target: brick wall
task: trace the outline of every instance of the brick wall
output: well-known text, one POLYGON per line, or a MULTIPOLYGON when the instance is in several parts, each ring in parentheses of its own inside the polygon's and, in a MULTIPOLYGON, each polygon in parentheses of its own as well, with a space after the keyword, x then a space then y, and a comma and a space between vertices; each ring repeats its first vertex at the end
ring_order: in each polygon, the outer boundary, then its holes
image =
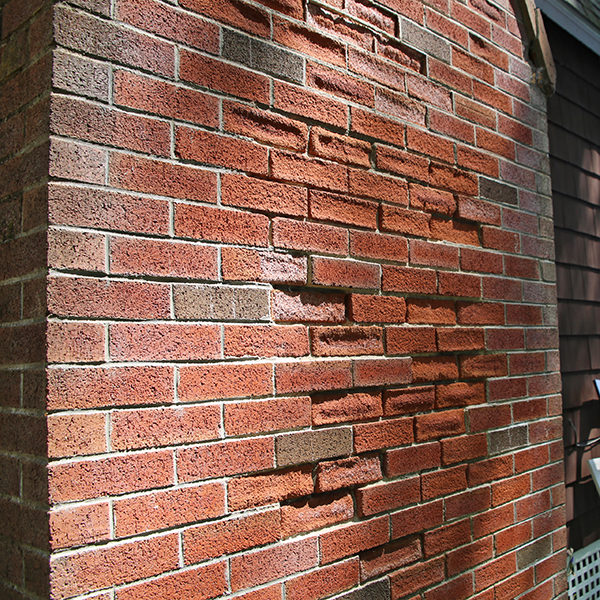
MULTIPOLYGON (((515 12, 509 3, 397 1, 207 0, 74 0, 55 4, 47 197, 48 255, 46 354, 50 599, 116 600, 237 598, 245 600, 316 599, 338 594, 345 600, 564 598, 565 520, 551 208, 544 95, 533 83, 515 12)), ((47 594, 3 577, 17 598, 46 598, 47 594)), ((27 4, 13 0, 3 10, 4 23, 27 4)))
POLYGON ((2 35, 0 46, 0 515, 0 597, 8 599, 48 597, 48 563, 49 536, 47 505, 45 393, 46 281, 47 270, 46 233, 46 216, 49 145, 48 120, 50 104, 52 13, 46 2, 12 2, 4 3, 2 11, 2 35))

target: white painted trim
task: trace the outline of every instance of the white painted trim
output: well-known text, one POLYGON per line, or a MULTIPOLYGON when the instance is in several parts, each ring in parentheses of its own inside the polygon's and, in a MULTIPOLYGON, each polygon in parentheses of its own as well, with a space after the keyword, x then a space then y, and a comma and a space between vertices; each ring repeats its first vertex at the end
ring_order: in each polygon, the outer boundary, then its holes
POLYGON ((571 7, 562 0, 535 0, 536 5, 540 8, 545 15, 594 52, 600 56, 600 31, 588 23, 584 16, 571 7))

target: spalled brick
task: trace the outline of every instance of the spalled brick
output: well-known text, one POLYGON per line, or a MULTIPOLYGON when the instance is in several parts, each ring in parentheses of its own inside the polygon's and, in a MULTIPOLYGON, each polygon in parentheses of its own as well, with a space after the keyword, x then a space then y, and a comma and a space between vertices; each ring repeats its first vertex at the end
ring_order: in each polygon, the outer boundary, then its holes
POLYGON ((316 492, 328 492, 337 490, 341 488, 360 485, 376 481, 382 477, 380 462, 377 457, 353 457, 336 461, 322 462, 318 465, 316 476, 316 492))
POLYGON ((307 500, 293 502, 281 506, 281 524, 283 537, 288 537, 303 532, 328 526, 351 519, 355 513, 351 495, 343 492, 331 494, 313 496, 307 500))
POLYGON ((313 356, 347 356, 383 354, 383 330, 379 327, 344 327, 337 326, 333 327, 310 327, 311 349, 313 356))
POLYGON ((239 510, 255 506, 265 505, 311 494, 314 490, 314 486, 310 468, 304 468, 279 471, 270 474, 239 478, 230 480, 228 487, 228 503, 230 510, 239 510))
POLYGON ((379 417, 383 415, 381 393, 369 392, 364 393, 350 393, 319 395, 313 397, 312 408, 312 424, 319 425, 367 420, 379 417))

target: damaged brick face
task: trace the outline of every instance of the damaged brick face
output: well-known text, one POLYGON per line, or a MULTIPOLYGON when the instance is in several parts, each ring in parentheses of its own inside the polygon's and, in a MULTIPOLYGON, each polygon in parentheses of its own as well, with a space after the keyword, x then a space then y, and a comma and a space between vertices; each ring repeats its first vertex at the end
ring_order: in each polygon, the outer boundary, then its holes
POLYGON ((0 594, 5 598, 124 600, 168 599, 316 600, 334 595, 341 600, 536 599, 565 598, 565 521, 556 319, 544 94, 533 83, 516 11, 509 2, 390 0, 74 0, 67 2, 11 0, 2 6, 0 133, 1 147, 0 293, 1 485, 0 594))

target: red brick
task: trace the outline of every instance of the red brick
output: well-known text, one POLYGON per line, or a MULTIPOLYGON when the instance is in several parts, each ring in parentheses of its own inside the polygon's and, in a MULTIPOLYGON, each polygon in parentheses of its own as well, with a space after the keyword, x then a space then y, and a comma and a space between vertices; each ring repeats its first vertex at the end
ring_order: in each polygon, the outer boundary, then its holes
POLYGON ((283 594, 282 584, 278 583, 265 588, 252 591, 236 596, 237 600, 282 600, 283 594))
POLYGON ((475 587, 477 591, 488 587, 516 572, 516 554, 511 554, 494 560, 479 568, 475 572, 475 587))
POLYGON ((216 25, 206 22, 187 12, 175 10, 167 5, 150 0, 120 0, 117 5, 117 18, 122 21, 163 37, 215 54, 219 53, 218 36, 218 29, 216 25))
POLYGON ((407 144, 408 148, 429 157, 435 158, 444 162, 454 163, 454 144, 452 141, 437 135, 408 126, 407 131, 407 144))
MULTIPOLYGON (((306 83, 311 87, 323 92, 370 107, 374 107, 374 87, 370 84, 356 79, 341 72, 313 62, 308 62, 306 68, 306 83)), ((369 114, 357 108, 351 107, 352 113, 357 112, 360 120, 361 115, 369 114)), ((309 7, 309 22, 311 22, 310 16, 314 19, 316 11, 313 7, 309 7)), ((359 133, 367 133, 370 129, 367 117, 365 125, 366 131, 358 129, 359 133)), ((395 125, 402 131, 402 124, 395 125)), ((390 130, 393 131, 393 125, 390 121, 390 130)), ((320 24, 325 22, 325 19, 320 19, 320 24)), ((383 122, 383 131, 387 129, 383 122)), ((324 17, 325 13, 323 11, 320 15, 324 17)))
POLYGON ((444 385, 440 385, 436 386, 436 408, 444 408, 458 406, 464 406, 484 403, 486 398, 484 384, 480 383, 470 383, 457 382, 444 385))
POLYGON ((466 478, 467 466, 457 466, 455 467, 448 467, 443 470, 422 474, 422 491, 423 499, 427 500, 441 496, 447 495, 467 489, 467 480, 466 478))
POLYGON ((492 500, 493 506, 498 506, 507 502, 514 501, 515 499, 524 497, 531 492, 531 476, 528 474, 525 474, 517 476, 497 482, 492 485, 492 500))
POLYGON ((49 516, 50 536, 50 542, 53 550, 78 546, 110 539, 110 511, 108 502, 102 502, 78 507, 52 511, 49 516))
POLYGON ((171 451, 163 451, 145 452, 92 460, 86 460, 68 463, 54 464, 49 467, 49 492, 52 503, 90 499, 106 495, 120 494, 157 487, 163 487, 174 483, 173 455, 171 451))
POLYGON ((284 45, 288 48, 297 50, 303 53, 329 63, 342 67, 346 67, 346 50, 344 44, 336 40, 323 36, 315 30, 287 20, 274 16, 273 19, 273 40, 284 45))
POLYGON ((320 395, 313 397, 312 410, 312 421, 313 425, 322 425, 326 424, 368 420, 382 416, 383 415, 381 393, 371 392, 363 393, 346 393, 338 394, 320 395))
POLYGON ((325 495, 313 496, 309 499, 281 506, 281 524, 283 537, 288 537, 299 533, 318 529, 351 519, 354 515, 354 508, 352 496, 348 493, 337 493, 325 495))
POLYGON ((274 218, 273 223, 273 246, 295 250, 321 252, 331 254, 346 255, 348 250, 348 231, 342 228, 319 224, 280 218, 274 218))
POLYGON ((90 54, 119 63, 125 64, 167 76, 173 77, 175 69, 175 53, 173 45, 155 37, 148 36, 113 21, 102 19, 84 12, 60 6, 55 15, 55 37, 58 45, 68 47, 73 50, 90 54))
POLYGON ((105 335, 104 326, 96 323, 70 322, 48 322, 47 327, 47 361, 52 362, 99 362, 105 360, 105 335))
MULTIPOLYGON (((487 561, 493 557, 493 545, 492 538, 489 537, 484 539, 473 542, 459 549, 449 552, 447 556, 447 567, 449 576, 453 576, 465 570, 487 561)), ((493 596, 486 600, 492 600, 493 596)))
POLYGON ((547 490, 543 492, 527 496, 515 502, 517 518, 518 521, 523 521, 541 513, 551 509, 551 499, 550 492, 547 490))
POLYGON ((111 446, 113 450, 126 450, 140 448, 148 448, 175 444, 190 443, 220 438, 221 422, 221 413, 219 405, 204 405, 189 407, 140 409, 120 411, 116 411, 111 414, 111 446))
MULTIPOLYGON (((430 109, 429 114, 429 126, 433 130, 452 137, 457 138, 472 144, 474 143, 474 126, 461 118, 457 118, 449 114, 434 109, 430 109)), ((453 163, 455 161, 451 160, 449 162, 453 163)))
POLYGON ((109 181, 112 186, 128 190, 177 198, 182 197, 205 202, 217 203, 217 180, 214 173, 187 165, 175 164, 169 162, 153 160, 121 153, 114 152, 110 154, 109 175, 109 181))
POLYGON ((168 528, 177 525, 196 522, 222 516, 225 512, 225 493, 224 486, 220 483, 211 483, 203 485, 156 492, 115 501, 113 505, 115 536, 121 537, 168 528))
POLYGON ((272 315, 274 321, 287 321, 324 322, 328 323, 335 322, 343 322, 345 318, 344 294, 323 294, 315 292, 292 292, 277 290, 272 291, 272 315))
POLYGON ((530 520, 529 522, 521 523, 498 532, 494 535, 497 554, 503 554, 517 547, 525 544, 532 539, 532 523, 530 520))
POLYGON ((273 393, 272 378, 272 366, 268 364, 245 364, 218 364, 187 366, 181 367, 178 389, 179 399, 183 402, 187 402, 212 399, 267 395, 273 393))
POLYGON ((128 113, 114 109, 71 98, 67 99, 58 96, 53 99, 51 117, 51 132, 62 136, 66 136, 102 144, 165 156, 170 156, 170 128, 167 122, 128 113))
POLYGON ((490 354, 486 355, 463 356, 459 357, 461 377, 467 378, 478 377, 499 377, 508 375, 506 354, 490 354))
POLYGON ((399 568, 416 561, 422 557, 421 544, 418 538, 413 537, 389 543, 380 548, 373 549, 366 552, 361 555, 361 576, 363 580, 369 579, 399 568))
MULTIPOLYGON (((547 446, 541 446, 524 450, 515 454, 515 468, 517 473, 519 473, 541 467, 549 462, 549 450, 547 446)), ((534 475, 534 486, 535 488, 536 479, 534 475)))
POLYGON ((396 512, 391 515, 392 531, 393 529, 392 539, 402 538, 410 534, 419 533, 440 525, 443 521, 443 502, 438 500, 396 512))
POLYGON ((154 600, 158 598, 191 597, 203 600, 215 597, 227 592, 227 574, 226 561, 218 563, 194 568, 190 570, 181 571, 139 584, 120 589, 117 593, 117 600, 154 600))
POLYGON ((406 238, 397 236, 358 231, 352 231, 350 241, 350 251, 352 255, 363 258, 369 258, 382 259, 399 262, 405 262, 408 257, 408 247, 406 238))
POLYGON ((492 350, 507 350, 520 349, 524 348, 524 330, 520 328, 513 328, 511 329, 487 329, 487 349, 492 350))
MULTIPOLYGON (((458 249, 444 244, 431 242, 420 240, 410 240, 410 263, 425 266, 430 266, 446 268, 458 268, 459 262, 459 253, 458 249)), ((437 234, 432 233, 433 237, 437 237, 437 234)), ((433 226, 433 219, 431 225, 433 226)))
POLYGON ((430 233, 430 224, 431 216, 424 213, 388 205, 382 205, 380 209, 380 228, 385 231, 425 237, 429 237, 430 233))
POLYGON ((405 206, 408 204, 408 188, 407 184, 404 180, 374 172, 349 168, 349 191, 353 194, 405 206))
POLYGON ((119 274, 146 275, 161 277, 173 277, 191 279, 217 280, 218 276, 217 249, 206 245, 187 243, 179 243, 170 241, 120 237, 112 237, 110 244, 110 268, 112 273, 119 274))
POLYGON ((219 477, 273 468, 274 464, 274 439, 270 437, 264 437, 213 443, 179 449, 177 453, 178 475, 179 482, 186 482, 215 477, 219 477))
POLYGON ((457 214, 460 218, 492 225, 500 225, 501 219, 501 211, 499 207, 487 201, 476 198, 472 198, 460 196, 458 199, 458 207, 457 214))
POLYGON ((241 139, 220 135, 202 130, 179 126, 175 133, 175 155, 181 159, 234 169, 243 170, 252 173, 266 175, 268 170, 268 153, 266 148, 257 144, 241 139))
POLYGON ((274 96, 273 107, 283 111, 346 129, 348 118, 348 108, 344 103, 304 88, 278 81, 274 81, 274 96))
POLYGON ((121 361, 141 361, 217 359, 221 357, 221 335, 220 328, 215 325, 198 325, 183 323, 156 323, 152 324, 138 323, 115 323, 110 325, 110 346, 109 350, 112 360, 121 361))
POLYGON ((342 389, 351 387, 351 361, 335 361, 321 360, 319 361, 279 363, 275 365, 276 388, 278 393, 287 393, 300 392, 308 390, 312 392, 327 390, 342 389))
POLYGON ((477 195, 478 191, 477 179, 475 175, 466 171, 441 164, 431 163, 429 170, 430 174, 430 182, 432 186, 448 190, 460 194, 473 195, 477 195))
POLYGON ((424 556, 429 557, 439 554, 467 543, 471 541, 471 530, 469 520, 465 519, 456 523, 439 528, 431 532, 425 533, 424 538, 424 556))
POLYGON ((376 145, 376 168, 419 180, 425 182, 429 182, 429 160, 401 150, 392 147, 376 145))
POLYGON ((228 435, 235 435, 251 433, 258 433, 310 426, 311 422, 311 401, 309 397, 295 397, 293 398, 281 398, 251 402, 230 403, 225 405, 224 422, 225 430, 228 435))
POLYGON ((276 545, 270 548, 239 556, 231 559, 231 585, 232 591, 237 591, 264 583, 315 567, 318 563, 318 547, 316 538, 308 538, 300 540, 276 545))
POLYGON ((457 409, 416 416, 416 438, 418 442, 428 441, 435 438, 457 435, 465 432, 464 410, 457 409))
POLYGON ((116 71, 114 75, 114 104, 132 108, 143 112, 190 122, 211 127, 217 127, 219 123, 219 104, 217 98, 199 92, 191 89, 173 85, 165 82, 144 77, 125 71, 116 71))
POLYGON ((173 367, 143 366, 141 367, 122 367, 71 369, 49 369, 48 374, 48 409, 80 409, 106 406, 111 407, 165 403, 172 402, 174 395, 174 384, 173 367))
POLYGON ((116 281, 86 278, 75 278, 53 277, 48 280, 48 308, 50 312, 59 315, 79 317, 102 317, 146 319, 170 318, 169 286, 146 282, 116 281))
POLYGON ((48 442, 48 455, 53 458, 103 453, 107 451, 106 440, 106 415, 102 413, 82 413, 80 414, 53 414, 47 416, 48 442))
POLYGON ((356 553, 365 550, 381 545, 389 541, 389 519, 386 515, 363 522, 357 522, 346 525, 325 533, 320 536, 321 563, 326 564, 356 553))
POLYGON ((308 338, 306 328, 299 326, 250 326, 226 325, 224 329, 224 350, 225 356, 303 356, 308 354, 308 338))
POLYGON ((378 289, 380 285, 380 267, 377 265, 357 261, 314 257, 311 259, 312 267, 312 282, 318 285, 322 285, 342 287, 371 289, 378 289))
POLYGON ((368 142, 345 136, 338 135, 323 129, 316 127, 311 129, 309 148, 309 153, 314 155, 341 163, 365 167, 370 167, 370 162, 371 146, 368 142))
POLYGON ((50 143, 49 172, 50 176, 62 179, 67 179, 102 185, 105 183, 107 155, 106 150, 60 140, 52 137, 50 143))
POLYGON ((372 53, 366 53, 357 49, 351 48, 348 54, 348 65, 350 70, 369 79, 387 86, 399 91, 405 91, 405 70, 399 66, 387 61, 383 60, 372 53))
POLYGON ((470 572, 433 589, 427 592, 425 596, 426 600, 442 600, 450 597, 456 600, 465 599, 471 597, 472 599, 473 583, 473 576, 470 572))
POLYGON ((461 268, 468 271, 474 271, 488 273, 502 274, 503 268, 502 255, 479 250, 465 248, 461 250, 461 268))
POLYGON ((268 37, 270 32, 270 21, 268 13, 266 11, 259 9, 240 0, 220 0, 216 1, 204 0, 182 0, 182 6, 196 12, 207 16, 214 19, 242 29, 256 35, 264 37, 268 37))
MULTIPOLYGON (((315 27, 330 35, 334 35, 344 39, 352 44, 368 49, 372 49, 373 45, 373 36, 372 32, 365 28, 357 28, 354 22, 339 15, 331 13, 323 8, 313 5, 309 5, 307 17, 308 22, 315 27)), ((340 9, 343 7, 343 0, 331 0, 328 5, 340 9)))
POLYGON ((442 441, 442 461, 444 465, 447 465, 487 456, 488 451, 486 434, 472 435, 462 437, 449 440, 442 441))
POLYGON ((183 49, 180 49, 180 65, 179 70, 181 79, 198 85, 246 99, 259 102, 268 103, 269 99, 269 78, 203 55, 183 49))
POLYGON ((438 272, 438 292, 442 295, 451 296, 474 297, 476 298, 481 297, 481 278, 477 276, 460 273, 446 272, 438 272))
POLYGON ((410 383, 412 377, 411 370, 411 362, 410 358, 386 358, 378 359, 358 359, 354 361, 354 382, 357 386, 380 385, 389 385, 406 383, 410 383))
POLYGON ((375 108, 379 111, 420 126, 424 127, 426 123, 426 109, 420 102, 416 102, 402 93, 401 94, 395 93, 384 88, 376 88, 375 108))
POLYGON ((409 444, 413 442, 413 418, 401 418, 399 419, 388 419, 371 423, 360 424, 354 425, 354 451, 358 453, 409 444))
POLYGON ((385 472, 388 477, 392 477, 436 467, 441 465, 440 443, 436 442, 423 444, 406 448, 401 448, 387 451, 385 457, 385 472))
POLYGON ((406 306, 405 300, 401 298, 389 296, 374 296, 355 294, 349 294, 349 303, 350 319, 357 322, 403 323, 405 318, 406 306))
MULTIPOLYGON (((489 509, 491 505, 491 496, 489 487, 473 490, 469 490, 453 497, 445 500, 446 516, 446 520, 454 519, 459 517, 466 516, 489 509)), ((458 442, 458 438, 455 440, 458 442)))
POLYGON ((532 481, 534 490, 549 487, 560 483, 564 475, 564 467, 562 463, 556 463, 544 468, 536 471, 532 474, 532 481))
POLYGON ((311 191, 309 195, 310 217, 314 219, 334 222, 373 229, 377 228, 377 221, 378 205, 374 202, 349 196, 315 191, 311 191))
POLYGON ((443 558, 438 558, 404 568, 396 572, 390 577, 391 587, 391 596, 392 600, 397 600, 417 591, 444 580, 444 562, 443 558))
POLYGON ((522 293, 522 283, 519 281, 510 280, 502 277, 483 277, 483 297, 487 299, 508 300, 520 302, 523 298, 522 293))
POLYGON ((355 457, 343 459, 335 461, 324 461, 319 464, 316 471, 316 492, 329 492, 337 490, 341 488, 362 485, 378 480, 382 478, 381 468, 379 458, 371 456, 372 457, 355 457))
POLYGON ((296 216, 307 216, 308 210, 307 189, 274 182, 269 182, 236 174, 221 174, 221 200, 224 205, 230 205, 277 214, 296 216))
POLYGON ((448 215, 453 215, 456 209, 456 202, 452 194, 414 184, 409 184, 410 194, 410 198, 411 208, 423 210, 430 212, 448 215))
POLYGON ((246 136, 267 144, 298 151, 302 151, 306 148, 308 137, 308 129, 306 125, 297 121, 241 104, 230 102, 224 102, 223 109, 224 130, 229 132, 246 136))
POLYGON ((224 281, 255 281, 273 283, 283 283, 301 285, 306 284, 307 272, 307 259, 303 257, 295 257, 288 254, 251 250, 250 249, 225 247, 221 251, 221 269, 224 281))
POLYGON ((508 304, 506 310, 507 324, 512 325, 541 325, 543 320, 541 307, 530 305, 516 305, 508 304))
POLYGON ((452 242, 458 244, 476 246, 480 245, 477 225, 470 224, 448 219, 433 217, 430 224, 431 232, 431 237, 438 240, 452 242))
POLYGON ((408 311, 407 320, 409 323, 430 324, 455 324, 456 320, 455 305, 453 301, 447 300, 408 299, 407 305, 408 311))
POLYGON ((510 256, 504 256, 505 270, 505 274, 510 277, 526 278, 531 279, 538 279, 539 275, 538 261, 524 257, 510 256))
POLYGON ((177 204, 175 211, 175 232, 178 236, 226 243, 245 244, 259 246, 266 246, 268 238, 268 220, 267 216, 238 211, 220 209, 211 207, 186 204, 177 204))
POLYGON ((224 519, 190 528, 184 532, 184 558, 187 565, 228 554, 235 553, 255 547, 279 541, 281 537, 281 522, 278 508, 248 515, 237 518, 224 519))
POLYGON ((348 189, 348 174, 347 167, 340 164, 282 150, 272 149, 270 153, 270 160, 271 176, 275 179, 297 183, 307 184, 316 188, 321 188, 345 193, 348 189))
POLYGON ((519 398, 527 395, 527 382, 525 378, 512 378, 510 379, 493 380, 488 383, 488 396, 490 401, 504 400, 510 398, 519 398))
POLYGON ((435 335, 435 329, 432 327, 388 327, 386 330, 386 352, 390 354, 412 354, 436 351, 437 347, 435 335))
POLYGON ((429 357, 417 358, 413 360, 413 381, 417 382, 421 382, 441 380, 450 380, 458 378, 458 370, 455 357, 445 356, 429 357))
POLYGON ((504 312, 504 305, 497 303, 481 303, 457 302, 457 323, 464 325, 505 325, 504 312))
POLYGON ((156 575, 175 569, 179 566, 178 547, 178 537, 175 533, 158 537, 119 544, 112 546, 96 548, 88 551, 54 558, 51 563, 51 595, 57 599, 63 599, 112 585, 118 585, 139 579, 156 575))
POLYGON ((291 600, 318 600, 330 594, 340 592, 359 584, 359 562, 356 557, 347 561, 333 565, 321 568, 318 570, 288 580, 285 585, 286 593, 286 599, 291 600))
POLYGON ((472 78, 458 70, 453 68, 431 57, 429 59, 429 75, 433 80, 441 82, 447 85, 453 89, 471 95, 473 91, 474 82, 472 78))
POLYGON ((440 328, 436 329, 438 350, 443 351, 481 350, 485 348, 484 337, 484 330, 480 328, 440 328))
POLYGON ((79 188, 60 184, 53 184, 49 186, 48 203, 49 219, 52 223, 77 226, 119 230, 142 233, 144 232, 162 234, 168 234, 169 213, 168 202, 161 200, 143 199, 126 194, 79 188))
POLYGON ((421 501, 420 484, 420 479, 418 475, 414 477, 394 482, 377 483, 373 485, 358 489, 356 493, 358 511, 361 516, 369 516, 378 513, 402 507, 411 504, 421 501))
MULTIPOLYGON (((360 108, 351 107, 351 129, 352 131, 377 140, 381 140, 397 146, 404 147, 404 136, 405 126, 400 122, 360 108)), ((352 101, 356 101, 354 97, 352 101)))
POLYGON ((507 252, 519 252, 520 247, 519 236, 515 233, 495 228, 484 226, 482 229, 482 241, 484 247, 507 252))
POLYGON ((311 327, 310 331, 311 339, 311 350, 313 356, 346 356, 383 354, 382 328, 376 327, 341 327, 311 327))
POLYGON ((434 404, 434 390, 433 386, 427 386, 423 387, 417 387, 395 390, 386 390, 384 393, 384 415, 391 416, 403 414, 409 414, 428 411, 432 409, 434 404))
POLYGON ((430 293, 435 294, 437 287, 437 280, 436 271, 427 269, 421 269, 383 265, 382 272, 382 291, 388 291, 422 293, 430 293))

